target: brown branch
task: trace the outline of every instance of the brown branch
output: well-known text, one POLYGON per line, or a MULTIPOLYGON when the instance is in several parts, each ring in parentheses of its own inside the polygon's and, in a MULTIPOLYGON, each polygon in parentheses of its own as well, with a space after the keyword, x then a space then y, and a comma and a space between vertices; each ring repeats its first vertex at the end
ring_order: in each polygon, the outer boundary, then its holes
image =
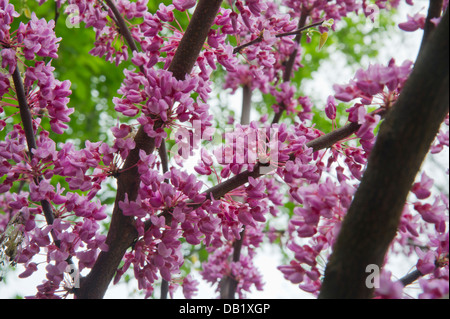
POLYGON ((424 159, 449 109, 449 19, 447 11, 437 28, 430 36, 416 62, 413 70, 392 110, 388 113, 382 124, 360 185, 344 220, 325 271, 325 275, 319 298, 371 298, 374 290, 366 287, 365 282, 367 275, 365 271, 367 265, 374 264, 382 267, 386 253, 397 231, 401 214, 408 194, 424 159))
MULTIPOLYGON (((169 172, 168 156, 166 148, 165 140, 163 139, 160 147, 158 150, 161 161, 161 164, 163 173, 169 172)), ((160 292, 160 299, 167 299, 168 297, 169 287, 169 283, 166 279, 162 279, 161 283, 160 292)), ((166 218, 166 224, 170 224, 171 218, 166 218)), ((169 181, 167 178, 164 180, 168 185, 169 181)))
POLYGON ((105 0, 106 3, 113 13, 115 18, 115 21, 118 26, 120 30, 120 32, 127 42, 131 50, 134 51, 138 52, 138 49, 134 40, 128 28, 124 19, 115 5, 113 0, 105 0))
MULTIPOLYGON (((260 168, 266 165, 257 162, 252 171, 246 170, 210 188, 202 193, 206 196, 206 200, 215 199, 219 199, 235 189, 247 183, 250 177, 257 179, 265 174, 260 173, 260 168)), ((331 147, 333 145, 357 132, 361 125, 356 123, 350 123, 329 133, 319 137, 307 143, 306 146, 312 148, 314 152, 331 147)), ((199 208, 204 202, 191 205, 193 209, 199 208)), ((296 155, 292 154, 290 156, 290 160, 294 160, 296 155)), ((379 112, 378 114, 382 115, 383 113, 379 112)))
POLYGON ((411 284, 423 276, 423 274, 417 269, 415 269, 415 270, 409 273, 400 279, 399 280, 400 283, 405 287, 411 284))
MULTIPOLYGON (((27 142, 29 152, 28 153, 30 160, 33 158, 33 149, 37 148, 32 121, 32 117, 26 97, 25 91, 19 69, 17 65, 12 76, 15 88, 19 106, 19 111, 27 142)), ((49 225, 53 225, 55 217, 52 206, 48 200, 44 199, 40 201, 46 223, 49 225)), ((60 248, 60 240, 58 240, 53 228, 50 232, 52 239, 56 247, 60 248)), ((33 182, 37 185, 42 181, 42 177, 38 176, 33 179, 33 182)), ((67 264, 73 265, 72 257, 70 254, 66 260, 67 264)), ((18 191, 22 188, 24 182, 22 180, 18 191)))
MULTIPOLYGON (((130 153, 126 160, 123 171, 119 176, 117 181, 118 185, 117 194, 109 231, 106 240, 109 250, 101 252, 89 275, 81 280, 81 286, 77 294, 77 298, 88 298, 95 299, 103 297, 126 251, 132 244, 138 235, 134 225, 134 218, 123 215, 118 203, 124 200, 127 194, 129 201, 135 200, 139 189, 140 179, 136 165, 139 160, 139 153, 142 149, 148 154, 153 152, 155 148, 155 140, 147 136, 141 126, 135 137, 136 147, 130 153)), ((190 73, 201 50, 223 0, 200 0, 197 6, 186 31, 180 43, 169 69, 177 80, 184 79, 185 75, 190 73)), ((106 1, 114 13, 114 4, 111 0, 106 1)), ((124 20, 119 13, 115 15, 118 21, 124 20)), ((158 128, 162 126, 161 122, 157 121, 154 126, 158 128)), ((121 28, 122 34, 127 38, 125 28, 121 28)))
MULTIPOLYGON (((234 278, 230 276, 223 277, 220 283, 220 295, 221 299, 234 299, 235 297, 237 286, 239 282, 234 278)), ((251 105, 252 91, 248 85, 243 85, 243 96, 241 118, 241 125, 248 125, 250 122, 251 105)), ((245 225, 240 234, 240 238, 234 241, 233 246, 233 256, 232 261, 237 263, 240 259, 241 251, 244 238, 245 234, 245 225)), ((243 203, 244 198, 238 196, 237 200, 243 203)))
MULTIPOLYGON (((293 69, 298 53, 298 47, 297 46, 289 57, 289 58, 286 62, 285 68, 283 76, 283 81, 286 82, 290 81, 293 69)), ((308 10, 303 9, 300 17, 298 26, 298 30, 303 30, 314 26, 321 25, 323 21, 307 26, 305 26, 307 18, 309 14, 308 10)), ((279 107, 279 111, 275 114, 273 119, 272 124, 278 123, 286 107, 283 102, 279 107)), ((296 36, 294 40, 297 45, 301 44, 302 32, 296 34, 296 36)))

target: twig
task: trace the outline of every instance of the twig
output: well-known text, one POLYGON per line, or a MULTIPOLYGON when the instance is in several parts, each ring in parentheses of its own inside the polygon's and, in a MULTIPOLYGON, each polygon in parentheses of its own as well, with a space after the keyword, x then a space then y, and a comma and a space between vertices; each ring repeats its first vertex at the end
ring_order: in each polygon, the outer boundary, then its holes
MULTIPOLYGON (((254 167, 252 171, 246 170, 210 188, 202 193, 206 196, 206 200, 213 199, 220 199, 228 193, 237 188, 247 183, 250 177, 254 178, 258 178, 264 175, 260 173, 260 168, 269 165, 264 165, 258 162, 254 167)), ((350 123, 340 128, 335 130, 327 134, 321 136, 307 143, 306 146, 312 148, 314 152, 331 147, 331 146, 358 131, 361 125, 356 123, 350 123)), ((193 209, 199 208, 204 202, 191 205, 193 209)), ((292 153, 290 155, 290 160, 294 160, 296 155, 292 153)), ((380 111, 378 114, 383 115, 380 111)))
MULTIPOLYGON (((286 82, 290 81, 292 73, 293 68, 298 54, 298 47, 296 47, 292 53, 289 58, 286 62, 285 68, 283 76, 283 81, 286 82)), ((321 20, 320 23, 316 23, 309 26, 305 26, 306 20, 310 12, 306 10, 302 10, 302 13, 298 25, 298 30, 304 30, 313 26, 319 25, 323 23, 321 20)), ((273 119, 272 124, 278 123, 283 113, 286 108, 286 104, 285 106, 283 101, 279 107, 279 111, 275 114, 273 119)), ((294 40, 297 45, 300 44, 302 36, 302 32, 298 32, 294 40)))
POLYGON ((113 13, 116 19, 116 23, 117 23, 120 30, 120 32, 124 37, 128 44, 131 50, 134 51, 138 52, 138 49, 134 40, 127 26, 125 21, 112 0, 105 0, 106 3, 113 13))
POLYGON ((415 270, 409 273, 400 279, 399 278, 399 282, 404 286, 407 286, 411 284, 423 276, 423 274, 417 269, 415 269, 415 270))
POLYGON ((243 100, 242 104, 241 121, 241 125, 247 125, 250 123, 251 105, 251 101, 252 93, 251 89, 248 85, 244 85, 242 89, 243 89, 243 100))
MULTIPOLYGON (((221 299, 234 299, 235 297, 238 281, 230 276, 226 276, 221 279, 220 285, 220 293, 221 299)), ((248 125, 250 122, 251 102, 252 92, 248 85, 243 85, 243 96, 241 118, 241 125, 248 125)), ((240 238, 234 241, 233 246, 233 254, 232 261, 237 263, 240 259, 241 251, 244 238, 245 234, 245 225, 240 234, 240 238)), ((236 199, 241 202, 244 200, 241 196, 236 199)))
MULTIPOLYGON (((163 173, 167 173, 169 169, 168 164, 168 155, 167 153, 165 140, 164 139, 161 141, 161 145, 158 151, 161 161, 162 169, 163 173)), ((169 283, 166 279, 162 279, 160 290, 160 299, 167 299, 168 295, 169 287, 169 283)), ((166 224, 170 223, 171 218, 166 218, 166 224)), ((166 177, 165 182, 165 183, 169 184, 169 181, 166 177)))
MULTIPOLYGON (((297 29, 293 31, 282 33, 275 35, 276 38, 279 38, 287 36, 296 35, 301 35, 303 31, 313 27, 319 26, 325 21, 323 20, 309 25, 308 26, 304 26, 304 24, 297 29)), ((262 42, 263 39, 262 34, 255 38, 255 39, 243 44, 236 47, 233 51, 234 54, 240 53, 242 50, 252 45, 262 42)))
MULTIPOLYGON (((21 119, 27 142, 28 148, 28 155, 31 160, 33 157, 33 150, 37 148, 32 121, 32 117, 26 97, 25 91, 21 77, 20 71, 17 66, 12 76, 18 101, 21 119)), ((52 225, 55 218, 51 204, 46 199, 40 200, 40 202, 47 225, 52 225)), ((52 239, 56 247, 60 248, 60 240, 58 240, 53 229, 50 232, 52 239)), ((42 177, 38 176, 32 180, 37 185, 42 181, 42 177)), ((66 260, 67 264, 73 265, 72 257, 70 254, 66 260)), ((24 182, 21 181, 19 189, 21 189, 24 182)))

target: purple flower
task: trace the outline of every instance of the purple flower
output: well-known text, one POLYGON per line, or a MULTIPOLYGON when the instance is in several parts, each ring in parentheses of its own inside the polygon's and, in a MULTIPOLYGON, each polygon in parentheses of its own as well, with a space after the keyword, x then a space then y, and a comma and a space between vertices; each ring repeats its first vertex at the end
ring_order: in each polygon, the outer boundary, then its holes
POLYGON ((172 22, 174 19, 173 9, 176 7, 173 5, 171 5, 167 6, 162 3, 161 3, 158 10, 157 10, 156 14, 158 18, 165 22, 172 22))
POLYGON ((14 71, 16 67, 17 62, 16 59, 16 53, 14 49, 8 48, 3 48, 1 51, 2 64, 2 68, 8 69, 9 74, 13 74, 14 71))
POLYGON ((34 12, 31 14, 31 19, 28 23, 25 28, 19 36, 23 37, 24 49, 23 50, 25 58, 29 60, 33 60, 35 54, 44 57, 58 58, 57 52, 61 38, 56 38, 54 30, 55 23, 52 19, 49 23, 43 18, 39 20, 34 12))
POLYGON ((448 279, 425 279, 423 278, 419 280, 420 287, 422 288, 423 292, 419 295, 419 299, 441 299, 446 297, 449 293, 449 283, 448 279))
POLYGON ((10 25, 13 21, 14 17, 20 17, 19 13, 14 10, 14 5, 10 4, 8 0, 0 0, 0 42, 5 42, 6 44, 9 40, 9 33, 10 25))
POLYGON ((53 131, 58 134, 62 134, 67 127, 64 123, 70 122, 70 115, 74 112, 74 108, 68 108, 67 105, 70 99, 68 98, 72 92, 70 89, 71 82, 68 80, 62 82, 54 78, 53 72, 54 68, 50 66, 50 62, 46 65, 41 60, 32 67, 26 68, 24 85, 30 88, 36 80, 39 87, 37 94, 38 98, 29 101, 30 106, 34 108, 47 108, 50 119, 50 124, 53 131))
POLYGON ((380 298, 387 299, 401 299, 403 294, 403 285, 397 280, 391 281, 391 272, 387 271, 382 271, 379 280, 379 287, 375 289, 375 295, 380 298))
POLYGON ((440 232, 444 232, 446 228, 445 223, 448 219, 448 216, 446 216, 446 210, 449 210, 443 205, 439 205, 440 200, 437 196, 433 204, 426 203, 424 204, 417 202, 414 205, 414 209, 421 215, 423 220, 429 223, 435 224, 436 229, 440 232))
POLYGON ((301 283, 303 280, 305 274, 305 270, 303 268, 300 264, 293 261, 290 262, 292 263, 288 266, 279 266, 278 269, 279 270, 283 273, 285 279, 295 284, 301 283))
POLYGON ((140 197, 137 198, 136 201, 129 201, 128 198, 128 194, 125 194, 125 198, 124 201, 119 201, 119 206, 122 211, 123 215, 127 216, 144 217, 147 215, 147 211, 143 206, 142 208, 142 203, 140 197))
POLYGON ((173 0, 173 4, 177 10, 182 11, 184 11, 193 7, 196 5, 196 0, 173 0))
POLYGON ((117 1, 116 5, 120 12, 125 13, 128 19, 132 19, 138 17, 142 17, 147 10, 148 8, 147 9, 148 0, 137 0, 136 2, 124 1, 117 1))
POLYGON ((327 117, 333 120, 336 118, 336 102, 333 96, 329 96, 327 99, 327 105, 325 109, 325 114, 326 112, 327 117))
POLYGON ((26 278, 30 276, 36 271, 37 271, 37 264, 33 262, 27 263, 25 271, 18 275, 20 276, 17 277, 22 278, 26 278))
MULTIPOLYGON (((9 77, 8 75, 1 72, 0 73, 0 98, 9 91, 10 86, 9 77)), ((3 128, 0 129, 0 130, 1 131, 3 128)))
POLYGON ((183 290, 183 294, 186 299, 192 299, 193 296, 197 293, 198 289, 197 287, 198 287, 199 282, 193 278, 192 277, 191 275, 187 275, 183 280, 182 286, 183 290))
POLYGON ((422 251, 420 248, 416 247, 415 251, 419 257, 419 260, 416 265, 418 270, 424 275, 430 274, 431 273, 435 270, 436 266, 436 254, 434 251, 430 250, 426 252, 422 251))
POLYGON ((399 24, 399 28, 405 31, 410 32, 416 31, 416 30, 420 28, 423 29, 424 27, 426 18, 424 14, 418 13, 417 13, 413 16, 407 15, 407 21, 399 24))

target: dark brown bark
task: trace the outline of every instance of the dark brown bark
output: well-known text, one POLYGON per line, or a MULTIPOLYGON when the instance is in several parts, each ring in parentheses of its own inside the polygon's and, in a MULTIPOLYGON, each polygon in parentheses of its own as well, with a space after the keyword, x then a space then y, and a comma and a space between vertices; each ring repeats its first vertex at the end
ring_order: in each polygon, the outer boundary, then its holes
POLYGON ((449 24, 447 12, 434 32, 430 35, 417 60, 413 71, 405 85, 398 100, 380 127, 380 131, 368 162, 366 171, 343 223, 325 272, 325 276, 319 298, 372 298, 373 290, 366 287, 365 280, 368 275, 365 271, 367 265, 374 264, 382 268, 385 255, 396 233, 401 215, 406 199, 416 175, 449 109, 449 24))

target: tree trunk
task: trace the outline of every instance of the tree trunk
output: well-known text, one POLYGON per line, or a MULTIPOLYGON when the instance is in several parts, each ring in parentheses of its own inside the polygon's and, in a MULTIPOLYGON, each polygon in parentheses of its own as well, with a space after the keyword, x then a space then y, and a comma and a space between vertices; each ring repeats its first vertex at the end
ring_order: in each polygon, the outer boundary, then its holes
POLYGON ((378 137, 371 154, 366 171, 343 223, 325 272, 325 276, 319 298, 370 298, 373 294, 373 289, 367 288, 365 282, 367 277, 366 268, 368 264, 376 264, 381 270, 385 255, 396 233, 407 196, 423 161, 449 109, 449 29, 448 12, 446 12, 436 30, 432 32, 418 57, 413 71, 405 85, 399 98, 381 126, 378 137))

